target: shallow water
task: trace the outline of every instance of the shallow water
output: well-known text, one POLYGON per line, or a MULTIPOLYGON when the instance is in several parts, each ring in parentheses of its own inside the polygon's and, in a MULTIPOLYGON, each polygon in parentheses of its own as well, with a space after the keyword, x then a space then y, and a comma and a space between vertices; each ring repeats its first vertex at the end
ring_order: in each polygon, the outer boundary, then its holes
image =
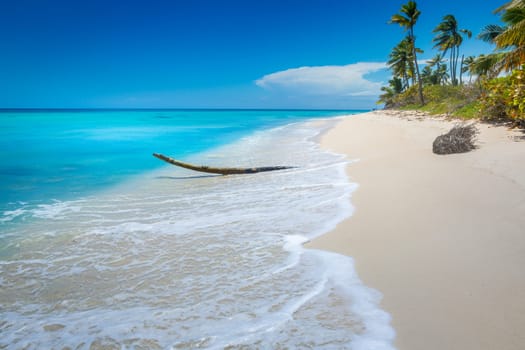
POLYGON ((389 325, 389 316, 377 307, 379 295, 361 284, 354 271, 351 258, 331 253, 304 249, 302 243, 331 229, 352 211, 348 199, 356 185, 348 182, 344 169, 347 160, 341 156, 320 150, 314 139, 335 121, 329 119, 312 122, 303 122, 255 132, 234 143, 190 156, 187 160, 225 166, 293 165, 298 168, 274 172, 233 176, 204 176, 170 166, 154 170, 94 194, 45 204, 31 203, 21 204, 4 218, 2 229, 2 257, 0 261, 0 348, 27 349, 56 348, 88 349, 105 348, 153 349, 188 348, 230 349, 257 348, 392 349, 393 332, 389 325))

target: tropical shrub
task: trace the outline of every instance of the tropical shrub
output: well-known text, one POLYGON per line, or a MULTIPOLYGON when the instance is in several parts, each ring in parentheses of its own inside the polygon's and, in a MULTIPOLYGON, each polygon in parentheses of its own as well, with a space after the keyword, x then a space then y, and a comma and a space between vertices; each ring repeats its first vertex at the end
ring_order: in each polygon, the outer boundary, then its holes
POLYGON ((511 99, 509 106, 508 113, 510 117, 522 126, 525 126, 525 69, 521 69, 519 70, 515 70, 510 77, 511 99))
POLYGON ((480 93, 479 88, 475 85, 463 85, 459 86, 445 85, 428 85, 423 88, 426 103, 423 107, 419 103, 417 86, 412 86, 404 92, 396 94, 390 96, 389 105, 385 104, 386 108, 417 109, 434 114, 451 114, 460 109, 476 101, 480 93))
POLYGON ((525 69, 513 70, 510 75, 485 81, 483 84, 484 91, 480 98, 480 118, 487 120, 494 120, 511 119, 517 126, 525 126, 525 69))
POLYGON ((394 100, 394 105, 397 107, 403 107, 409 105, 419 104, 420 100, 418 96, 418 87, 417 85, 413 85, 408 88, 403 92, 397 95, 395 99, 394 100))

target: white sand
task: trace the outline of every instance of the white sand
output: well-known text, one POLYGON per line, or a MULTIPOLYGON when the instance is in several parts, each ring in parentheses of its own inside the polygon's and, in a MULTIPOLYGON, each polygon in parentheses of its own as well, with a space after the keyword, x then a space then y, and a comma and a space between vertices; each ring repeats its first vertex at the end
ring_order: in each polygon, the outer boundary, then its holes
POLYGON ((349 160, 360 159, 347 167, 349 178, 360 185, 350 200, 355 208, 354 215, 339 225, 334 231, 315 240, 309 246, 354 256, 358 273, 365 284, 378 290, 384 295, 382 307, 392 315, 392 323, 397 333, 396 345, 399 350, 484 350, 525 349, 525 134, 503 128, 480 124, 479 149, 468 153, 442 156, 432 154, 432 143, 435 137, 449 130, 455 122, 432 119, 419 120, 413 116, 396 117, 387 112, 372 112, 346 118, 323 137, 322 143, 325 148, 348 155, 349 160))

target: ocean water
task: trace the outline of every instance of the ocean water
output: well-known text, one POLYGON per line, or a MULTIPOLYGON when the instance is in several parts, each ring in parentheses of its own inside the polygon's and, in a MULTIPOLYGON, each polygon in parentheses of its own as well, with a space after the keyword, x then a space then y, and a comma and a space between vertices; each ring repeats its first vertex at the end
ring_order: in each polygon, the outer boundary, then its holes
POLYGON ((305 249, 301 244, 326 232, 352 213, 349 197, 357 185, 349 182, 344 171, 348 158, 321 150, 316 139, 336 122, 339 112, 295 111, 42 111, 35 113, 5 112, 0 115, 0 194, 0 348, 15 349, 335 349, 391 349, 394 335, 388 315, 377 306, 381 295, 363 285, 355 273, 351 258, 327 252, 305 249), (154 151, 195 163, 240 167, 292 165, 294 169, 249 175, 217 176, 196 173, 164 164, 150 156, 154 151))

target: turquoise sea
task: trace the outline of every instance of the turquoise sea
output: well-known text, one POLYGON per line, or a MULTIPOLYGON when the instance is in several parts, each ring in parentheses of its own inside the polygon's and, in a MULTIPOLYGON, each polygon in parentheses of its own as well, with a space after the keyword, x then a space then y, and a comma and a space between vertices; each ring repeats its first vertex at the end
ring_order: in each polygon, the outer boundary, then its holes
POLYGON ((0 111, 0 208, 16 207, 16 202, 41 201, 69 198, 95 192, 146 171, 157 168, 162 165, 150 155, 154 152, 166 153, 183 159, 193 154, 234 141, 258 129, 275 127, 307 118, 336 115, 344 112, 329 111, 184 110, 28 110, 24 111, 0 111))
POLYGON ((0 349, 283 349, 287 348, 340 349, 392 349, 393 333, 388 315, 378 307, 380 295, 362 284, 354 271, 352 258, 327 252, 305 249, 301 244, 332 229, 353 211, 349 199, 356 186, 346 178, 345 167, 351 159, 321 149, 317 142, 321 134, 337 122, 338 116, 361 111, 221 110, 8 110, 0 112, 0 349), (154 151, 197 164, 243 167, 289 165, 294 169, 249 175, 217 176, 197 173, 167 165, 151 156, 154 151))

